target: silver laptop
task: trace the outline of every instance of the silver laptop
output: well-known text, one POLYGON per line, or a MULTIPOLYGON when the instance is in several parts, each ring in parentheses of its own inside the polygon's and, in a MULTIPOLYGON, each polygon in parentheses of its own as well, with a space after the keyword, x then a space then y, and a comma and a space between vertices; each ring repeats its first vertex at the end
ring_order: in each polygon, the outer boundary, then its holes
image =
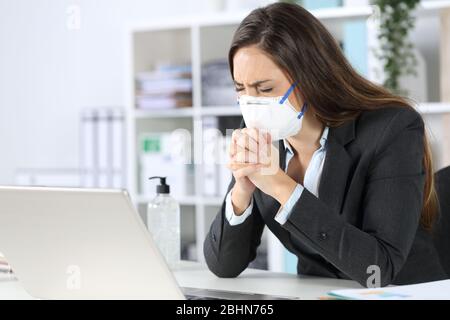
POLYGON ((0 187, 0 250, 4 255, 24 289, 33 297, 47 299, 206 299, 279 299, 277 297, 255 294, 186 288, 180 288, 133 205, 127 192, 123 190, 34 187, 0 187))
POLYGON ((16 276, 26 291, 34 297, 48 299, 184 299, 184 295, 151 238, 150 234, 135 210, 126 191, 120 190, 63 188, 31 187, 0 187, 0 250, 10 264, 16 276))

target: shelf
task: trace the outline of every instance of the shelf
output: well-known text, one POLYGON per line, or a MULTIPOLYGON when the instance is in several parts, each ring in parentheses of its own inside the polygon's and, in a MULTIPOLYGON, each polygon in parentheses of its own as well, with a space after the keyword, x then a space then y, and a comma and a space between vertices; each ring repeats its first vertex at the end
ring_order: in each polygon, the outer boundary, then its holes
POLYGON ((435 114, 439 114, 450 113, 450 103, 443 103, 437 102, 435 103, 423 103, 419 105, 417 109, 421 114, 426 115, 435 114))
MULTIPOLYGON (((239 25, 244 18, 251 12, 249 11, 242 11, 238 12, 224 12, 208 14, 207 16, 203 15, 196 15, 188 17, 175 17, 168 21, 167 19, 161 20, 154 20, 150 23, 139 23, 129 27, 130 31, 135 32, 155 31, 160 30, 188 28, 194 26, 205 27, 214 26, 235 25, 239 25)), ((373 12, 373 8, 370 6, 359 6, 355 7, 345 7, 329 8, 310 10, 310 12, 320 20, 340 20, 363 19, 368 18, 373 12)))
POLYGON ((241 114, 240 108, 236 106, 210 106, 206 107, 202 107, 200 112, 202 116, 240 116, 241 114))
MULTIPOLYGON (((196 205, 213 206, 219 206, 221 205, 223 201, 223 197, 213 196, 195 197, 197 196, 184 196, 186 197, 178 198, 176 199, 180 205, 185 205, 192 206, 196 205)), ((153 199, 154 196, 139 195, 135 198, 134 199, 135 202, 139 204, 145 204, 149 202, 153 199)))
POLYGON ((241 116, 240 108, 233 106, 212 106, 210 107, 202 107, 198 109, 194 108, 182 108, 159 110, 134 110, 133 114, 136 119, 168 118, 173 118, 194 117, 195 115, 202 116, 241 116))
POLYGON ((320 20, 343 20, 364 19, 370 17, 373 13, 373 6, 356 6, 354 7, 347 7, 325 8, 321 9, 311 10, 310 11, 314 16, 320 20))
POLYGON ((191 106, 190 108, 177 108, 171 109, 153 110, 149 110, 135 109, 133 113, 135 117, 135 118, 139 119, 158 118, 173 118, 188 117, 192 117, 194 114, 194 110, 191 106))
MULTIPOLYGON (((154 20, 150 23, 144 23, 134 24, 129 27, 130 30, 136 32, 189 28, 193 26, 209 26, 238 25, 251 11, 241 11, 239 12, 224 12, 208 14, 207 16, 203 15, 183 16, 174 17, 169 20, 154 20)), ((370 17, 373 13, 373 6, 369 5, 364 5, 360 6, 328 8, 309 10, 317 18, 324 21, 331 20, 341 20, 346 21, 356 19, 364 19, 370 17)), ((418 9, 419 14, 427 14, 447 8, 450 8, 450 0, 431 0, 429 1, 422 1, 418 9)))
MULTIPOLYGON (((135 110, 134 113, 135 118, 139 119, 158 118, 170 118, 193 117, 194 115, 207 116, 240 116, 241 114, 239 107, 229 106, 212 106, 210 107, 201 107, 200 110, 192 108, 167 109, 165 110, 135 110)), ((418 111, 423 114, 437 114, 450 113, 450 103, 431 102, 433 103, 423 103, 418 106, 418 111)))
MULTIPOLYGON (((184 196, 186 197, 178 198, 176 199, 179 204, 182 205, 192 205, 192 206, 198 203, 198 199, 194 196, 184 196)), ((146 204, 150 202, 155 196, 156 195, 139 195, 133 199, 135 203, 142 204, 146 204)))
POLYGON ((421 1, 419 8, 419 12, 422 13, 431 13, 434 11, 438 11, 443 9, 450 8, 450 1, 448 0, 436 0, 432 1, 421 1))

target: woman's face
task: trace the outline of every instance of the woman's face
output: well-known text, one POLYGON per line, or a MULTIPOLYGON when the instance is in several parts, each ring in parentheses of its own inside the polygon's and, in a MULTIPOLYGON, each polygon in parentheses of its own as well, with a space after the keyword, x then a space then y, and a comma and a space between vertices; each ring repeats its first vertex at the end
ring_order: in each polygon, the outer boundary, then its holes
MULTIPOLYGON (((233 62, 235 87, 238 95, 263 96, 267 97, 282 96, 286 93, 292 84, 285 74, 272 60, 265 52, 255 46, 249 46, 238 49, 234 56, 233 62)), ((298 101, 297 94, 290 94, 289 99, 290 103, 294 106, 297 111, 301 111, 299 107, 303 105, 303 101, 298 101)))

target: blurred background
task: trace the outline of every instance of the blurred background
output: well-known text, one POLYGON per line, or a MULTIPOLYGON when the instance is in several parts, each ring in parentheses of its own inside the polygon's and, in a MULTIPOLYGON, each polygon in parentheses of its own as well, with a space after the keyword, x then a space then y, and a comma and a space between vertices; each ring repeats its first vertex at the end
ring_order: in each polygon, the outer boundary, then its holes
MULTIPOLYGON (((114 188, 127 188, 145 223, 147 203, 155 196, 155 183, 146 179, 154 175, 167 175, 173 196, 181 203, 182 243, 182 258, 203 261, 202 244, 206 233, 223 200, 231 175, 225 167, 227 143, 226 129, 238 127, 241 118, 226 58, 233 33, 243 18, 253 9, 274 1, 200 0, 126 0, 0 0, 0 184, 114 188)), ((450 1, 433 0, 377 1, 353 0, 294 1, 309 10, 327 26, 354 67, 366 77, 413 99, 426 121, 432 144, 436 170, 450 164, 450 1)), ((257 259, 252 263, 252 267, 296 273, 296 258, 288 253, 271 233, 265 230, 257 259)))

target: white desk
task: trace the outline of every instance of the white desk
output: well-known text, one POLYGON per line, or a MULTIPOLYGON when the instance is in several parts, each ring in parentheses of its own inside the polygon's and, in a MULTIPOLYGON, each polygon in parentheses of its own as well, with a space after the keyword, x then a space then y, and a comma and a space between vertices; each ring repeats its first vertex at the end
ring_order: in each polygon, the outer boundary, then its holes
MULTIPOLYGON (((297 297, 301 299, 317 299, 325 295, 329 290, 348 288, 362 288, 359 284, 353 281, 305 276, 300 277, 292 274, 270 272, 261 270, 252 269, 248 269, 236 278, 218 278, 208 270, 206 266, 198 263, 184 261, 178 270, 174 272, 178 283, 183 287, 232 291, 273 295, 291 297, 297 297)), ((0 299, 32 299, 32 297, 23 289, 18 281, 13 278, 0 275, 0 299)))

